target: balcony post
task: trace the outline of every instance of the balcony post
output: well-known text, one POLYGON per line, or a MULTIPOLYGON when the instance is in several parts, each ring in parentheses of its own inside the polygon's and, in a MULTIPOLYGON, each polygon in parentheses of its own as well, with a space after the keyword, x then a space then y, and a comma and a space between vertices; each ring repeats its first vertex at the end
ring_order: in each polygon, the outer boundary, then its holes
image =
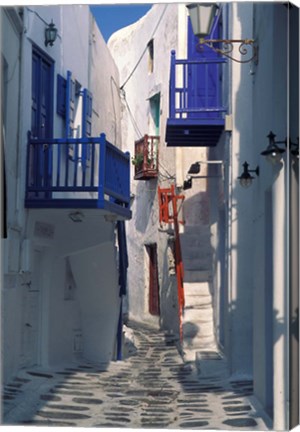
POLYGON ((169 106, 170 118, 175 118, 175 97, 176 77, 176 54, 175 50, 172 50, 171 53, 170 77, 170 85, 169 102, 169 106))
POLYGON ((149 136, 147 134, 144 136, 143 147, 143 171, 147 170, 149 168, 148 166, 148 162, 149 156, 148 158, 149 152, 148 146, 149 144, 149 136))
POLYGON ((30 186, 29 181, 30 160, 31 144, 30 145, 31 137, 31 131, 28 131, 27 134, 27 145, 26 164, 26 185, 25 194, 26 198, 27 198, 29 194, 28 191, 28 187, 30 186))
POLYGON ((125 169, 125 173, 126 195, 127 200, 128 198, 128 203, 125 204, 126 209, 127 208, 130 208, 130 164, 130 152, 126 151, 125 153, 128 158, 128 170, 125 169), (127 176, 126 174, 127 172, 127 176))
POLYGON ((100 201, 104 201, 104 197, 105 179, 105 175, 106 155, 106 135, 103 133, 100 134, 99 162, 98 183, 98 200, 100 201))

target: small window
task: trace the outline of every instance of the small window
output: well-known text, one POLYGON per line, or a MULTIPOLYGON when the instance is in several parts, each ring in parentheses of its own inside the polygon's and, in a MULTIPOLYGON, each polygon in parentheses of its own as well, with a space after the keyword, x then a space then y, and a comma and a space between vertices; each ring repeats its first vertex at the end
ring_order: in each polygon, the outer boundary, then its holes
POLYGON ((148 46, 148 71, 149 73, 153 73, 154 65, 154 43, 153 39, 149 41, 148 46))

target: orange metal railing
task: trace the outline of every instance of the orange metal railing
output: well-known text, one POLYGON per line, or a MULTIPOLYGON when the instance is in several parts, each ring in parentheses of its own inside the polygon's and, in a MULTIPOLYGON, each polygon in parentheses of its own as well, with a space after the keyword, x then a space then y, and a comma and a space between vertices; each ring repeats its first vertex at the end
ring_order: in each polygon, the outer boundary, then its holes
POLYGON ((160 223, 174 223, 175 243, 175 263, 177 283, 178 301, 179 308, 178 312, 179 316, 179 325, 180 339, 181 343, 183 340, 182 317, 185 303, 184 296, 184 284, 183 286, 184 272, 181 250, 179 231, 179 223, 184 223, 184 221, 178 219, 178 201, 184 202, 185 196, 183 195, 176 195, 175 189, 175 185, 171 185, 171 188, 162 188, 158 187, 159 213, 159 219, 160 223))

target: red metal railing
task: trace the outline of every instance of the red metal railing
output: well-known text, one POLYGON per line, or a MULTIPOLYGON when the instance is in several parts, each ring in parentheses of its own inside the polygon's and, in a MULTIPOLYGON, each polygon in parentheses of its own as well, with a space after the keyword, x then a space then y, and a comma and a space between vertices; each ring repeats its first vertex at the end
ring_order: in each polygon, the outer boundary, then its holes
POLYGON ((139 140, 135 141, 135 155, 132 161, 135 166, 135 173, 134 180, 145 180, 157 177, 158 173, 158 150, 160 138, 159 136, 152 136, 146 135, 139 140))
POLYGON ((174 223, 175 243, 175 262, 177 283, 178 301, 179 308, 178 312, 179 316, 179 324, 180 340, 182 343, 183 339, 182 318, 185 301, 184 298, 184 287, 183 285, 184 271, 182 259, 181 249, 179 231, 179 223, 184 223, 184 221, 178 219, 178 201, 183 201, 186 197, 183 195, 176 195, 175 189, 175 185, 170 185, 172 187, 163 189, 158 186, 159 212, 159 219, 160 223, 174 223))

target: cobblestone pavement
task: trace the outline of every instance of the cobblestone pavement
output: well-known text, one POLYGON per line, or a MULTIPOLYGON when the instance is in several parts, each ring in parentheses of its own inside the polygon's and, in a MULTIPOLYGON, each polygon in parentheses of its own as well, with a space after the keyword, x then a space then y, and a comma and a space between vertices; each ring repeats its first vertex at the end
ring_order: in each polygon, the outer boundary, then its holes
POLYGON ((50 370, 33 369, 21 371, 15 379, 5 386, 3 400, 3 424, 10 425, 14 424, 23 425, 95 427, 163 428, 261 430, 268 430, 263 418, 263 413, 259 413, 254 407, 251 401, 252 383, 248 381, 240 382, 230 382, 220 378, 199 377, 195 368, 183 362, 177 350, 174 340, 163 333, 152 329, 131 324, 134 330, 134 342, 137 349, 133 355, 122 361, 110 363, 107 367, 101 367, 88 363, 73 364, 61 369, 50 370))

